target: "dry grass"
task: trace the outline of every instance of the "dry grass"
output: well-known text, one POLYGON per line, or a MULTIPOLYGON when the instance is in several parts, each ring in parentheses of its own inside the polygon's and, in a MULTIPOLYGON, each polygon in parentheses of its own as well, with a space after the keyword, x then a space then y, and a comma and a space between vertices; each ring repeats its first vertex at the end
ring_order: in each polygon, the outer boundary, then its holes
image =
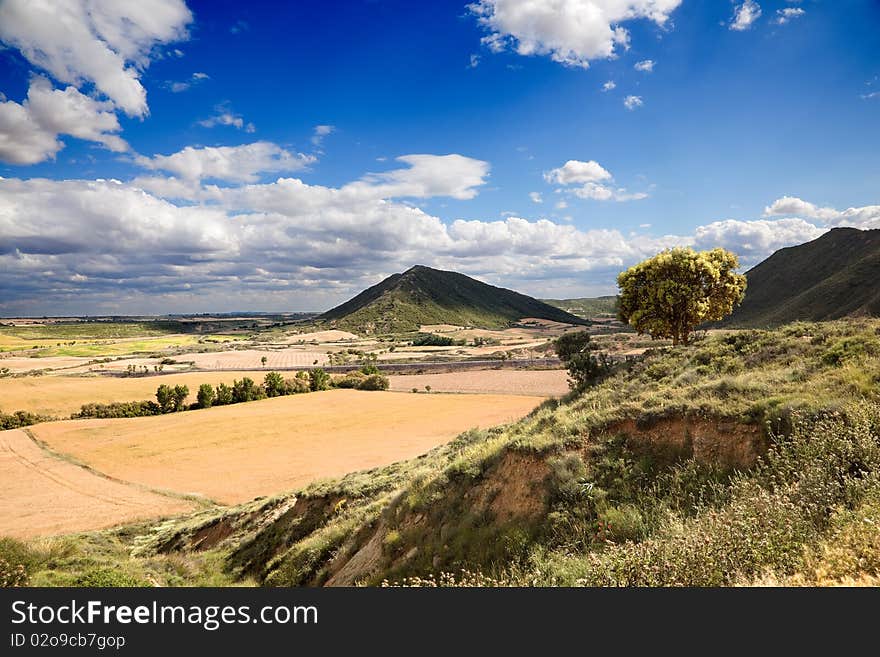
POLYGON ((430 374, 389 376, 390 389, 396 391, 411 391, 413 387, 423 391, 426 385, 430 385, 433 392, 478 393, 527 395, 548 397, 566 395, 569 391, 567 371, 561 370, 483 370, 430 374))
POLYGON ((388 464, 419 455, 474 426, 486 427, 518 419, 533 409, 543 398, 518 395, 442 395, 336 390, 168 415, 116 420, 86 420, 50 423, 33 426, 34 434, 57 451, 71 455, 109 475, 156 488, 204 496, 225 503, 235 503, 303 486, 312 481, 388 464))
POLYGON ((121 523, 181 513, 192 510, 196 505, 192 502, 151 492, 102 477, 86 469, 51 455, 37 445, 21 430, 0 431, 0 535, 23 538, 100 529, 121 523))

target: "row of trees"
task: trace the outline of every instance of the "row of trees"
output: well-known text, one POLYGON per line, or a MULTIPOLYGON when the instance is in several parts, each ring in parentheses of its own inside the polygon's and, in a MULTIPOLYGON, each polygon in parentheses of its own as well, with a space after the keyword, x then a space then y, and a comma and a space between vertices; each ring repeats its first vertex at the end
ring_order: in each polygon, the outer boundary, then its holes
POLYGON ((325 390, 335 387, 368 390, 386 390, 389 386, 388 378, 381 374, 375 366, 368 365, 356 371, 335 379, 321 368, 298 372, 293 378, 284 378, 279 372, 269 371, 260 385, 248 377, 233 381, 232 386, 222 383, 215 387, 208 383, 201 384, 197 390, 195 403, 186 404, 190 391, 187 385, 160 385, 157 389, 155 402, 150 400, 104 404, 93 403, 83 405, 79 413, 73 415, 74 418, 94 417, 99 418, 148 416, 247 402, 267 398, 325 390))

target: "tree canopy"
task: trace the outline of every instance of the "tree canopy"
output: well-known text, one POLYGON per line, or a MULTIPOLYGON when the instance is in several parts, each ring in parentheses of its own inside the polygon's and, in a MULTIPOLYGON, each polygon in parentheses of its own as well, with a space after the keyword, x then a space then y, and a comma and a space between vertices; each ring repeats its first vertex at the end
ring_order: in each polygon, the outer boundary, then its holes
POLYGON ((705 322, 719 321, 732 312, 733 308, 743 301, 746 285, 746 276, 736 273, 739 263, 736 255, 721 248, 700 252, 680 247, 667 250, 632 267, 618 276, 620 290, 619 305, 619 318, 634 327, 640 334, 647 333, 654 339, 671 338, 674 344, 688 343, 696 327, 705 322))

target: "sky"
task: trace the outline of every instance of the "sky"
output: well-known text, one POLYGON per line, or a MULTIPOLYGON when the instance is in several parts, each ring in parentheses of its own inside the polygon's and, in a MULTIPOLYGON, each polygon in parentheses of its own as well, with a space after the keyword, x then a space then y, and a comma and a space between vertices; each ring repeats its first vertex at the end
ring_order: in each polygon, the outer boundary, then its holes
POLYGON ((670 246, 734 250, 745 270, 780 248, 815 239, 834 227, 880 228, 880 2, 873 0, 554 0, 234 2, 219 0, 0 0, 0 316, 317 311, 329 308, 392 273, 420 264, 458 271, 544 299, 614 294, 617 272, 670 246))

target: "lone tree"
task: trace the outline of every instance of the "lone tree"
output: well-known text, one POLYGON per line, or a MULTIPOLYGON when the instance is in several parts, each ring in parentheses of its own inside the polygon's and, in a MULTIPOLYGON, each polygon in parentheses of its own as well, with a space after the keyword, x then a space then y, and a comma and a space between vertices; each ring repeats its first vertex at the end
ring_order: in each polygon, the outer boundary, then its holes
POLYGON ((618 275, 618 284, 621 290, 619 300, 619 319, 633 326, 640 334, 648 333, 653 339, 671 338, 674 345, 689 342, 696 327, 704 322, 718 321, 730 314, 735 306, 743 301, 746 285, 746 276, 736 273, 739 263, 735 254, 720 248, 701 252, 681 247, 666 250, 618 275))

